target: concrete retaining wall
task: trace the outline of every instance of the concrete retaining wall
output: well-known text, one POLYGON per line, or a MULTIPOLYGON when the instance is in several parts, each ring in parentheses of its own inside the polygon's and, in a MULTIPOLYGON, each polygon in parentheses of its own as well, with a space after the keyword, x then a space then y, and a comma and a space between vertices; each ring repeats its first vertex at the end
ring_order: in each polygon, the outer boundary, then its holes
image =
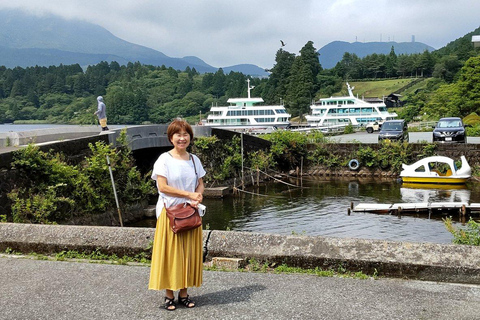
MULTIPOLYGON (((463 154, 466 158, 470 166, 479 165, 480 163, 480 144, 474 143, 468 143, 464 144, 435 144, 435 153, 438 155, 450 157, 457 160, 463 154)), ((314 144, 309 144, 308 147, 311 151, 319 147, 319 146, 323 148, 328 152, 338 156, 349 158, 353 158, 355 153, 360 149, 370 148, 377 151, 383 146, 377 143, 327 143, 322 145, 314 144)), ((424 152, 425 143, 409 143, 409 146, 412 150, 412 155, 416 157, 424 152)))
MULTIPOLYGON (((468 246, 355 239, 267 234, 225 231, 212 231, 208 244, 209 260, 213 257, 239 258, 247 260, 253 258, 262 263, 267 262, 274 265, 285 264, 296 267, 311 268, 317 267, 337 269, 341 267, 351 271, 362 271, 369 274, 376 273, 380 276, 411 278, 424 280, 480 284, 480 247, 468 246)), ((135 255, 142 252, 150 253, 149 248, 153 240, 154 228, 131 228, 39 225, 0 223, 0 251, 4 251, 8 248, 22 252, 52 253, 64 250, 92 251, 97 249, 106 254, 135 255)), ((205 240, 210 231, 203 231, 205 240)))
POLYGON ((79 138, 91 135, 98 135, 101 130, 98 126, 67 126, 66 127, 52 128, 33 130, 21 132, 15 132, 13 131, 5 133, 0 133, 0 147, 17 146, 26 145, 32 143, 43 143, 45 142, 79 138))

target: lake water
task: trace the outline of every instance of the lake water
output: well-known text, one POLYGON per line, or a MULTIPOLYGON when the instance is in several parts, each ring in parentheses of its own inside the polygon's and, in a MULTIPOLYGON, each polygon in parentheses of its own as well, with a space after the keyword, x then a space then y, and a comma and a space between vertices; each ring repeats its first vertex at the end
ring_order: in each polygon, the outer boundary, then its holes
MULTIPOLYGON (((43 129, 47 129, 65 127, 69 128, 74 127, 97 127, 100 131, 100 125, 80 125, 58 124, 0 124, 0 133, 4 133, 12 131, 15 132, 20 132, 36 130, 43 129)), ((126 127, 129 125, 109 125, 109 128, 113 129, 126 127)))
MULTIPOLYGON (((420 189, 406 188, 395 181, 328 181, 312 178, 304 178, 302 188, 296 188, 275 182, 246 190, 261 195, 242 194, 221 199, 205 199, 204 204, 208 207, 204 222, 210 229, 244 231, 286 234, 322 235, 326 236, 422 242, 450 243, 453 237, 445 228, 441 218, 450 215, 457 221, 458 213, 450 213, 432 216, 430 220, 426 215, 406 215, 400 216, 384 214, 360 213, 346 214, 351 203, 387 203, 435 201, 457 201, 480 202, 480 187, 478 183, 469 183, 464 190, 420 189)), ((16 131, 17 132, 59 127, 66 127, 70 125, 51 124, 19 125, 1 124, 0 132, 16 131)), ((148 219, 135 224, 135 226, 155 227, 155 219, 148 219)), ((364 141, 358 136, 366 133, 359 133, 352 135, 344 135, 339 137, 346 140, 353 135, 357 141, 364 141)), ((463 226, 458 221, 456 226, 463 226)))
POLYGON ((0 124, 0 133, 10 132, 11 131, 15 132, 32 131, 30 130, 46 129, 60 127, 67 127, 70 125, 62 124, 11 124, 0 124))
MULTIPOLYGON (((466 189, 415 189, 405 188, 397 181, 330 181, 311 178, 302 180, 304 188, 295 188, 276 182, 248 189, 248 191, 263 195, 242 194, 221 199, 205 199, 204 203, 207 207, 207 213, 204 217, 204 225, 215 230, 227 230, 285 234, 321 235, 326 236, 417 242, 451 243, 453 237, 445 228, 442 218, 451 215, 457 227, 462 225, 457 212, 435 214, 429 219, 428 214, 404 215, 400 216, 385 214, 361 213, 347 213, 351 203, 379 203, 420 202, 429 199, 433 201, 457 201, 480 202, 480 194, 470 189, 479 190, 475 184, 467 185, 466 189)), ((148 219, 134 225, 137 226, 155 227, 155 219, 148 219)))

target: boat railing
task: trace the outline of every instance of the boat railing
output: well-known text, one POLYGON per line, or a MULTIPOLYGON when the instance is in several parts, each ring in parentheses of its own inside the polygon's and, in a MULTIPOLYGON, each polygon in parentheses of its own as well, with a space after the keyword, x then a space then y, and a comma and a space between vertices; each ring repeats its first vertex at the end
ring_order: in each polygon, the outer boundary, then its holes
POLYGON ((426 129, 430 129, 437 124, 436 123, 435 121, 424 121, 422 122, 413 122, 408 124, 408 127, 411 128, 426 129))

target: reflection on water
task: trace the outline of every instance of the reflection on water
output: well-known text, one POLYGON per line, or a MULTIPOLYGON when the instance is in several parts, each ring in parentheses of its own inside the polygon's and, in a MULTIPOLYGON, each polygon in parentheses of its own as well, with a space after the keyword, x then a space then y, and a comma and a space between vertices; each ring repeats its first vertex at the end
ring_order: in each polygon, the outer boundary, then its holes
MULTIPOLYGON (((277 182, 273 182, 259 187, 253 187, 247 190, 261 195, 241 194, 237 196, 220 199, 205 199, 204 203, 208 209, 204 219, 204 226, 208 225, 210 229, 244 231, 285 234, 323 235, 327 236, 423 242, 450 243, 453 237, 444 227, 441 214, 434 216, 430 219, 420 215, 401 216, 366 213, 353 213, 349 216, 347 212, 352 203, 357 204, 361 202, 377 203, 422 202, 432 199, 436 202, 461 201, 480 202, 480 197, 475 184, 466 189, 419 189, 407 188, 394 181, 379 181, 375 180, 359 181, 335 181, 315 180, 311 178, 303 181, 304 188, 295 188, 277 182)), ((148 225, 154 228, 154 220, 148 225)), ((453 216, 454 220, 458 220, 458 216, 453 216)))
POLYGON ((412 184, 407 186, 406 188, 404 184, 400 189, 401 193, 402 202, 421 203, 426 202, 460 202, 469 203, 470 199, 471 191, 467 189, 466 185, 451 185, 439 186, 428 188, 423 185, 416 185, 416 186, 412 184))

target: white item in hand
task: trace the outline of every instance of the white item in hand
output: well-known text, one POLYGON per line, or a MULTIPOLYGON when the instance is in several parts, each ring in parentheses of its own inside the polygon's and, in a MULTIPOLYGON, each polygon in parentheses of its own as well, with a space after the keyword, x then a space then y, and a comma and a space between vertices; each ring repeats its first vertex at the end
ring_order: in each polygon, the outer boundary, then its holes
POLYGON ((206 210, 206 206, 202 204, 198 204, 198 210, 199 214, 201 217, 204 216, 206 210))

